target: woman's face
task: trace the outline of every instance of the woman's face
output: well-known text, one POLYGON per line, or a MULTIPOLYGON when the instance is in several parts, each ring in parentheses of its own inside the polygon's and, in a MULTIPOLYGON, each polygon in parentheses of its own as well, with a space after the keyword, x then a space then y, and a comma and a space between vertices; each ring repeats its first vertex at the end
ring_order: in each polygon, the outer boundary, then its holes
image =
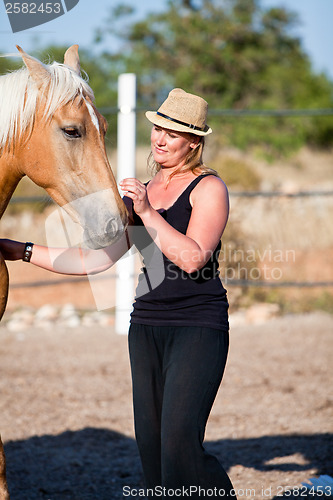
POLYGON ((188 133, 177 132, 154 125, 151 134, 151 149, 155 161, 164 167, 178 167, 182 166, 188 153, 198 145, 200 138, 188 133))

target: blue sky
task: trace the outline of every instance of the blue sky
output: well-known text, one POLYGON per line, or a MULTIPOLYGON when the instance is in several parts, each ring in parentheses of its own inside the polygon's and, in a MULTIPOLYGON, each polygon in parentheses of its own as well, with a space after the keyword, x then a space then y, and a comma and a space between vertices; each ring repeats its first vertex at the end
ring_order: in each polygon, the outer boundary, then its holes
MULTIPOLYGON (((42 48, 53 42, 70 44, 77 43, 82 47, 90 47, 95 29, 102 25, 110 6, 120 3, 125 3, 135 6, 139 15, 144 15, 149 12, 163 9, 166 4, 165 0, 144 0, 140 1, 132 0, 80 0, 78 5, 65 15, 39 27, 33 28, 16 34, 12 34, 9 22, 5 12, 4 2, 0 1, 0 53, 16 52, 15 45, 19 44, 28 52, 37 46, 42 48)), ((294 31, 301 38, 304 49, 310 57, 314 68, 317 72, 325 71, 333 81, 333 58, 332 54, 333 40, 333 0, 261 0, 264 7, 281 5, 298 13, 302 24, 294 31)))

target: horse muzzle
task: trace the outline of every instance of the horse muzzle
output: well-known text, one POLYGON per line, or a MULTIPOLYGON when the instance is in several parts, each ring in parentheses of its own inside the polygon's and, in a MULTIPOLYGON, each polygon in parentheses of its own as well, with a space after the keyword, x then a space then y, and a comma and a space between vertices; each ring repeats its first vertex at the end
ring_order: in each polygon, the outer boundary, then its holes
POLYGON ((62 246, 67 247, 80 246, 92 249, 98 249, 106 247, 114 243, 124 234, 128 221, 128 215, 126 209, 118 205, 113 196, 112 190, 108 189, 78 198, 57 208, 54 212, 50 214, 46 220, 45 225, 48 246, 62 246))
POLYGON ((93 225, 85 226, 83 236, 83 246, 93 249, 98 249, 103 248, 112 244, 119 240, 124 233, 125 232, 126 226, 122 221, 120 217, 115 217, 108 220, 103 231, 98 232, 97 227, 93 225))

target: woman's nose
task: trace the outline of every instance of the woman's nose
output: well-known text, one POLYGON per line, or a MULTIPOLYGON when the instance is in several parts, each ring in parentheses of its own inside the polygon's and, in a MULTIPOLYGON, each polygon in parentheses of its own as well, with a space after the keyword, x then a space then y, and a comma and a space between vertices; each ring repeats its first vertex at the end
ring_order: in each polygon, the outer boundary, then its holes
POLYGON ((161 130, 161 132, 160 130, 157 136, 157 142, 160 146, 161 145, 165 144, 165 139, 166 135, 165 131, 161 130))

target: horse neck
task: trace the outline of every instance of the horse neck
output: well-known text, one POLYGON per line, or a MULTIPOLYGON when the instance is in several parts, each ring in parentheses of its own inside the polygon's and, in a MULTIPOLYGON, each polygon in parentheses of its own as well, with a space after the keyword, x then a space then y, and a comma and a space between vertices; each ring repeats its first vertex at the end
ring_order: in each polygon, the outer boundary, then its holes
POLYGON ((22 176, 16 169, 12 161, 9 160, 6 154, 0 157, 0 218, 1 218, 9 202, 16 187, 22 176))

